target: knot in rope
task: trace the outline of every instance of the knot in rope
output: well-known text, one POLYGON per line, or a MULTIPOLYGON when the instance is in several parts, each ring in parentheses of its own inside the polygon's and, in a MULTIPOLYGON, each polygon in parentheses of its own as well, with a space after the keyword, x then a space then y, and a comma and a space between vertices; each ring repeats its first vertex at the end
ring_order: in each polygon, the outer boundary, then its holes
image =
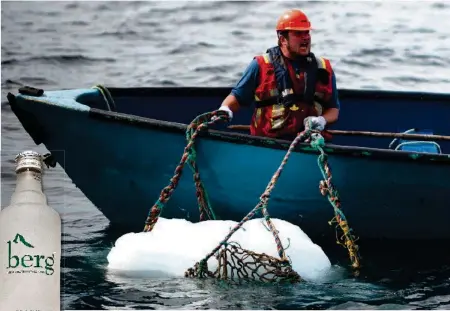
POLYGON ((317 150, 322 150, 322 146, 323 148, 325 145, 325 140, 323 136, 320 133, 316 132, 312 132, 310 136, 311 137, 310 144, 311 146, 317 150))

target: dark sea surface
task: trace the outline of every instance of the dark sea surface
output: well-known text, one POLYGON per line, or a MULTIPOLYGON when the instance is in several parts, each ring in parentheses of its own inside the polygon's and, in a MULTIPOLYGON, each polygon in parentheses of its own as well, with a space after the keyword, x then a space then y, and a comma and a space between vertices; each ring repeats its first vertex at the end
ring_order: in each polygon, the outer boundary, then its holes
MULTIPOLYGON (((45 153, 45 146, 35 146, 5 102, 7 92, 14 91, 23 84, 49 89, 90 87, 96 84, 114 86, 233 86, 253 56, 276 43, 274 24, 280 13, 286 8, 301 7, 307 12, 316 30, 312 32, 313 52, 328 57, 333 63, 339 88, 414 90, 450 92, 450 2, 425 1, 379 2, 213 2, 2 2, 2 49, 1 60, 2 105, 1 109, 2 207, 7 205, 14 187, 13 159, 18 152, 31 148, 45 153)), ((89 310, 94 309, 354 309, 450 309, 450 245, 439 243, 427 246, 417 244, 396 246, 383 253, 370 252, 370 245, 365 245, 365 271, 356 279, 348 272, 345 260, 335 266, 336 275, 325 282, 303 284, 292 286, 227 288, 208 282, 184 279, 150 280, 143 277, 125 277, 111 274, 106 269, 106 257, 113 243, 122 233, 108 227, 108 221, 71 182, 62 169, 58 166, 46 172, 44 188, 51 206, 61 213, 64 228, 62 296, 63 309, 89 310)))

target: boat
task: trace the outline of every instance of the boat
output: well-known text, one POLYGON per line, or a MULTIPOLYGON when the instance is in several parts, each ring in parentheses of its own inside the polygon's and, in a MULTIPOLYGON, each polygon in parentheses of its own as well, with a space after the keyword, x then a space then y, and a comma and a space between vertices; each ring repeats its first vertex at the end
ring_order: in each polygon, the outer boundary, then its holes
MULTIPOLYGON (((151 87, 129 88, 96 86, 91 88, 48 90, 25 87, 7 96, 10 107, 24 128, 37 145, 44 144, 54 160, 59 163, 72 181, 84 194, 110 221, 111 225, 134 231, 142 231, 149 211, 173 176, 186 146, 186 130, 191 121, 203 113, 216 110, 231 89, 224 87, 151 87)), ((324 148, 332 171, 333 183, 339 193, 342 211, 358 239, 412 240, 450 239, 450 212, 448 196, 450 192, 450 139, 438 139, 438 135, 450 135, 450 94, 379 90, 358 90, 344 89, 339 91, 341 110, 339 122, 330 127, 330 131, 368 131, 372 133, 395 133, 383 136, 334 134, 332 141, 326 143, 324 148), (436 134, 434 140, 403 138, 406 130, 426 138, 436 134)), ((224 122, 202 132, 195 142, 198 170, 217 219, 240 220, 255 207, 290 146, 291 141, 252 136, 245 130, 234 130, 230 125, 249 125, 252 110, 243 108, 228 125, 224 122)), ((335 216, 330 202, 319 192, 319 184, 323 177, 318 166, 318 152, 306 142, 300 142, 291 155, 270 196, 268 211, 272 218, 279 218, 300 226, 311 239, 335 236, 334 228, 327 222, 335 216)), ((186 167, 175 189, 160 216, 167 218, 184 218, 194 222, 199 221, 199 211, 192 172, 186 167)))

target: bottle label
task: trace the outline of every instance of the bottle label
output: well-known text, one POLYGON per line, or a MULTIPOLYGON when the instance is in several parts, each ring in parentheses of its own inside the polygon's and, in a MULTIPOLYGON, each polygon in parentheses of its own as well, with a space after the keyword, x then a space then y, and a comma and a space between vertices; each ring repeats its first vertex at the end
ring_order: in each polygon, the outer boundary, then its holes
POLYGON ((32 242, 26 237, 18 233, 17 233, 13 239, 6 242, 8 260, 5 268, 8 270, 8 274, 24 274, 28 273, 37 274, 43 274, 50 276, 54 274, 55 254, 41 254, 37 252, 32 242))

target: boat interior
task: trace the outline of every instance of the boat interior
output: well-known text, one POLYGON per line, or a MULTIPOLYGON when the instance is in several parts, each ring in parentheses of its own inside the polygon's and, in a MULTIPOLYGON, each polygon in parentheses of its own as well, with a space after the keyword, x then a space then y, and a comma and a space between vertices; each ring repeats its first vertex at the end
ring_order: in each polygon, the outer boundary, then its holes
MULTIPOLYGON (((450 135, 450 94, 415 92, 375 90, 344 90, 339 90, 340 112, 339 121, 328 128, 332 130, 422 134, 450 135)), ((215 110, 219 107, 224 98, 230 93, 231 88, 195 87, 153 87, 127 88, 96 86, 90 89, 76 89, 45 92, 50 100, 53 96, 56 101, 62 98, 70 98, 78 103, 86 105, 96 110, 105 111, 133 116, 182 124, 188 124, 198 115, 215 110)), ((356 135, 334 135, 333 144, 341 145, 442 154, 450 154, 450 141, 442 139, 438 141, 425 141, 397 139, 386 137, 375 137, 356 135)), ((242 107, 232 120, 231 125, 249 125, 253 111, 252 107, 242 107)), ((215 129, 231 132, 248 134, 248 130, 228 129, 228 124, 215 129)), ((22 89, 22 94, 27 92, 22 89)))

